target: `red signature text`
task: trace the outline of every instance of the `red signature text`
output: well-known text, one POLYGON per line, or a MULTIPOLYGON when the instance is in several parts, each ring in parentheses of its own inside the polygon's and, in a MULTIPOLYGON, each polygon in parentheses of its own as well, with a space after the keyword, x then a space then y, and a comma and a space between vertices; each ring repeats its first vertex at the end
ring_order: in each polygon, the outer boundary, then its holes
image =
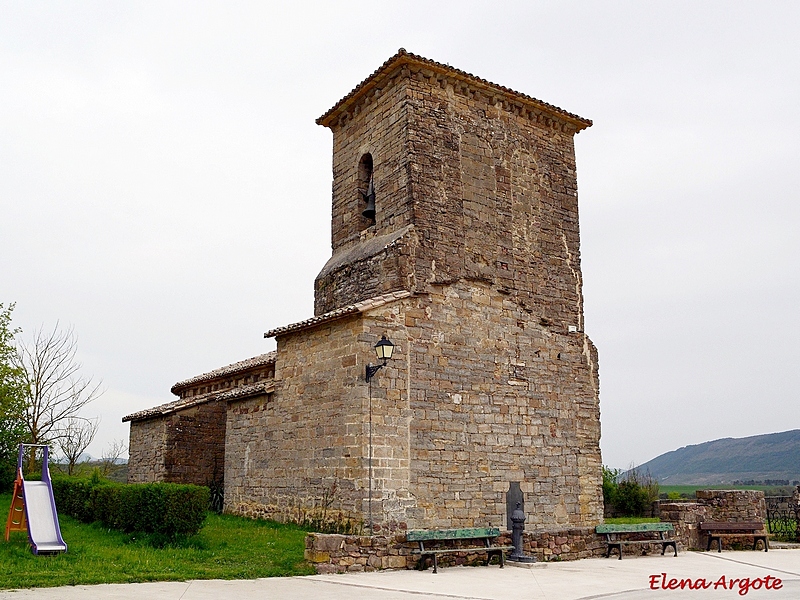
POLYGON ((740 595, 744 596, 752 589, 780 590, 783 586, 782 580, 771 575, 755 578, 739 578, 720 576, 717 580, 702 578, 671 578, 665 573, 649 576, 649 587, 653 590, 662 589, 666 590, 687 589, 693 590, 698 589, 710 589, 737 590, 740 595))

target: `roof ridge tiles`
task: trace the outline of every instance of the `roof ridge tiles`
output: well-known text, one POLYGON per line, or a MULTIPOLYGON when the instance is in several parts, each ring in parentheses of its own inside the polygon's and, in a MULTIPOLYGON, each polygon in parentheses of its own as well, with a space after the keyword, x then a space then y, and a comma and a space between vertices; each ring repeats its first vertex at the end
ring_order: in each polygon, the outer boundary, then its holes
POLYGON ((465 71, 407 51, 401 47, 397 53, 392 56, 342 98, 331 108, 316 120, 317 124, 327 126, 332 124, 332 116, 348 108, 349 103, 358 97, 362 91, 368 90, 382 76, 388 76, 391 72, 392 68, 404 63, 415 63, 436 69, 481 86, 491 88, 502 94, 515 97, 527 103, 534 104, 539 108, 572 122, 576 126, 578 131, 592 125, 592 121, 529 95, 492 82, 465 71))
POLYGON ((275 362, 277 354, 275 350, 267 353, 259 355, 218 368, 213 370, 178 382, 173 385, 171 389, 171 393, 176 394, 187 387, 215 379, 221 377, 231 375, 254 368, 267 365, 275 362))

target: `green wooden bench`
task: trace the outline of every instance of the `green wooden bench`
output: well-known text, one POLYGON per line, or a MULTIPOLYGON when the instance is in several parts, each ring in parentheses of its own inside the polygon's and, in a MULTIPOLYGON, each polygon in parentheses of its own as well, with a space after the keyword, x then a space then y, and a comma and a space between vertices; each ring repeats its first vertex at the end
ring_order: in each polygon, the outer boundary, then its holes
POLYGON ((513 546, 503 546, 493 545, 492 540, 500 535, 500 530, 496 528, 468 528, 464 529, 428 530, 409 530, 406 535, 407 542, 418 542, 419 548, 411 552, 420 555, 419 564, 420 570, 425 570, 427 566, 427 560, 431 558, 435 574, 438 570, 438 554, 466 553, 488 553, 487 566, 491 560, 492 556, 497 555, 499 559, 500 567, 504 567, 504 551, 513 549, 513 546), (457 547, 443 547, 447 542, 460 542, 457 547), (463 541, 477 542, 468 546, 464 545, 463 541), (427 548, 426 543, 431 543, 427 548))
POLYGON ((757 550, 757 544, 760 539, 763 543, 765 552, 768 552, 768 537, 764 529, 764 524, 761 520, 752 522, 700 522, 700 530, 708 535, 707 552, 711 549, 713 541, 717 541, 718 552, 721 552, 721 537, 753 537, 753 550, 757 550))
POLYGON ((655 544, 662 544, 662 555, 664 555, 667 547, 672 546, 674 550, 674 556, 678 557, 676 540, 665 537, 665 533, 674 531, 673 525, 669 523, 641 523, 637 524, 603 524, 596 527, 596 534, 606 534, 607 552, 606 557, 609 557, 613 548, 618 549, 620 561, 622 557, 622 544, 636 545, 655 544), (628 539, 624 536, 633 534, 640 538, 646 535, 650 535, 650 539, 628 539), (658 534, 655 539, 651 534, 658 534))

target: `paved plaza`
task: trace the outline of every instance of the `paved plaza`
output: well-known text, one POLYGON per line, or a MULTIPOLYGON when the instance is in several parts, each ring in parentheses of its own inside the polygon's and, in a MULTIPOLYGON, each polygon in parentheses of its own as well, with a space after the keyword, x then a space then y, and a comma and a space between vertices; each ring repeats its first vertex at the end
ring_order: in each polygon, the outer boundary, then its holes
POLYGON ((654 555, 644 556, 626 556, 623 560, 598 558, 577 561, 516 566, 464 567, 442 568, 437 575, 430 571, 390 571, 235 581, 208 580, 200 581, 84 586, 0 591, 0 600, 114 600, 131 599, 162 600, 269 600, 276 599, 351 600, 355 598, 369 600, 562 600, 665 598, 675 599, 740 598, 800 599, 800 549, 772 549, 768 553, 751 551, 701 552, 681 552, 678 557, 654 555), (686 579, 699 588, 704 582, 707 589, 690 589, 686 579), (671 585, 677 589, 662 589, 671 585))

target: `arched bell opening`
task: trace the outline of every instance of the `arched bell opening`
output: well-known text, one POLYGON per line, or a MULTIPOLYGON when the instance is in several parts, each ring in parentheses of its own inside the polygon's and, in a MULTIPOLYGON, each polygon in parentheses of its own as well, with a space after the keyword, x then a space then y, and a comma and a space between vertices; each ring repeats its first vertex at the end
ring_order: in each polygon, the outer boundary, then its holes
POLYGON ((361 157, 358 167, 358 189, 359 195, 363 203, 363 209, 360 213, 365 220, 365 228, 375 224, 376 215, 375 194, 375 188, 373 174, 373 159, 371 153, 366 153, 361 157))

